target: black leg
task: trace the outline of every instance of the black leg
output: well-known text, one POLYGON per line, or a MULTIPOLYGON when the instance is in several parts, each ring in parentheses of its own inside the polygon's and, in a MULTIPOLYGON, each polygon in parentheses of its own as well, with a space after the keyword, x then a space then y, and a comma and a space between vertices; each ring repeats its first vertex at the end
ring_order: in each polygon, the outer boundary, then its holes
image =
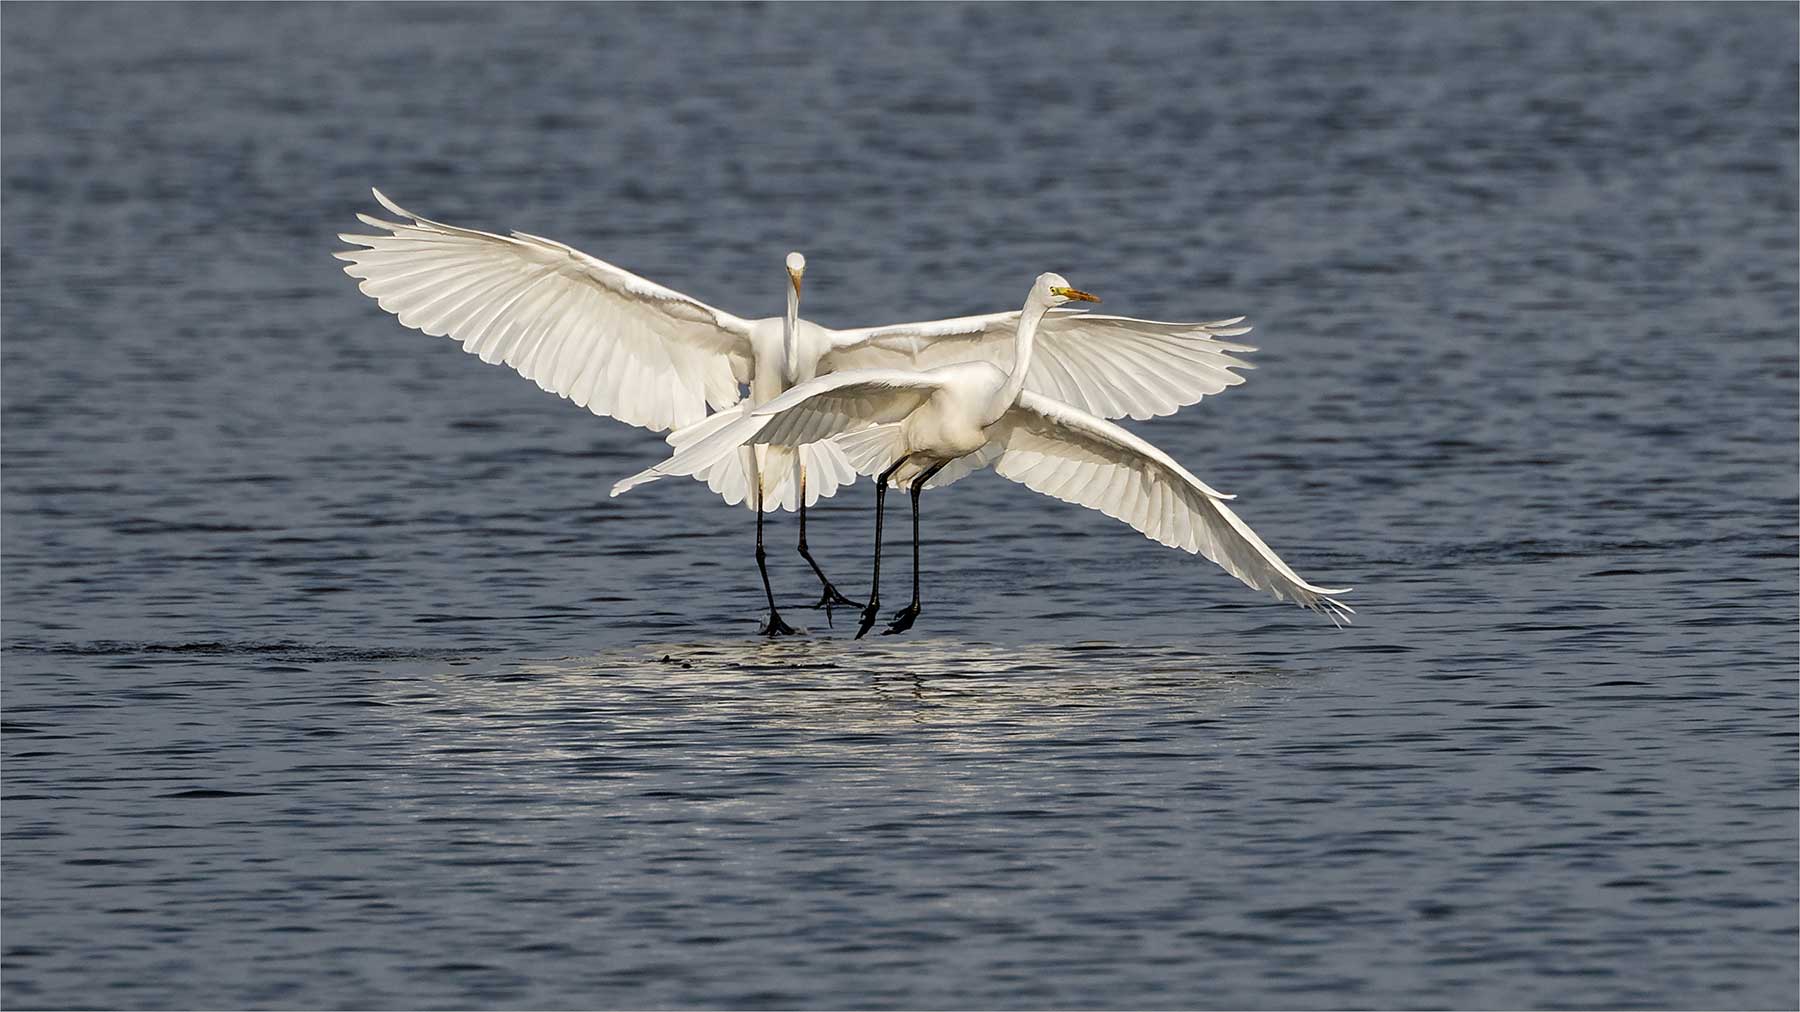
POLYGON ((773 599, 771 583, 766 568, 766 555, 763 536, 764 517, 763 512, 763 494, 760 472, 756 477, 757 482, 756 505, 756 545, 755 554, 769 606, 769 619, 762 633, 770 637, 794 634, 798 631, 789 626, 780 618, 773 599))
POLYGON ((861 639, 874 624, 878 612, 879 600, 879 576, 882 539, 882 522, 886 487, 889 479, 905 462, 908 455, 904 455, 879 475, 876 481, 876 520, 874 554, 874 563, 869 601, 862 611, 860 626, 856 638, 861 639))
POLYGON ((921 611, 920 592, 920 530, 919 507, 920 497, 925 485, 949 461, 940 461, 923 472, 914 482, 911 491, 913 519, 913 592, 910 604, 896 613, 889 627, 884 631, 884 635, 903 632, 910 628, 921 611))
POLYGON ((822 585, 822 597, 813 607, 826 609, 829 626, 832 618, 832 606, 843 605, 855 608, 862 607, 861 603, 849 599, 837 590, 810 553, 806 535, 806 496, 804 470, 802 466, 799 470, 799 553, 812 568, 822 585))

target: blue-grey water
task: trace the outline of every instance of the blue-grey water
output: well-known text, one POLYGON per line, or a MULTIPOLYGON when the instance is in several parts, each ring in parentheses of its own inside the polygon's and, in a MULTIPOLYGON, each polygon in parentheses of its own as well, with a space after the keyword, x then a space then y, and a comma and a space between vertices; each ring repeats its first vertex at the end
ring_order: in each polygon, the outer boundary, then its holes
MULTIPOLYGON (((0 997, 8 1007, 1793 1007, 1797 1000, 1796 10, 1794 6, 8 6, 3 23, 3 770, 0 997), (777 517, 773 577, 805 640, 764 643, 748 516, 682 480, 607 499, 610 483, 663 456, 660 438, 581 411, 378 311, 329 256, 373 185, 441 220, 553 236, 745 316, 779 312, 785 251, 808 254, 808 315, 838 327, 1014 307, 1043 269, 1103 295, 1108 311, 1176 320, 1250 314, 1260 348, 1248 383, 1170 418, 1132 425, 1218 488, 1304 576, 1356 588, 1352 629, 1251 593, 1209 564, 988 474, 926 498, 926 609, 913 635, 856 642, 803 607, 818 591, 777 517)), ((865 591, 873 492, 865 481, 814 513, 813 546, 846 591, 865 591)), ((886 600, 906 598, 905 506, 891 514, 886 600)))

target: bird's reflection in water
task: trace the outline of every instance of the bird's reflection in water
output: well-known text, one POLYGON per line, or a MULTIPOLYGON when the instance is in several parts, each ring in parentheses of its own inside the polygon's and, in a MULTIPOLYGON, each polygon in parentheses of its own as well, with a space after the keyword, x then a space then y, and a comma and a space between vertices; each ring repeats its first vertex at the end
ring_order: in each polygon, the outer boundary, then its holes
POLYGON ((1070 645, 981 643, 945 638, 873 641, 692 641, 613 650, 589 656, 519 662, 500 670, 465 670, 432 678, 463 713, 520 716, 534 711, 563 720, 580 715, 620 728, 647 733, 670 719, 745 719, 766 731, 782 727, 844 732, 879 730, 900 717, 950 733, 1005 722, 1056 723, 1093 716, 1093 710, 1117 708, 1196 715, 1216 713, 1302 676, 1298 673, 1176 647, 1090 642, 1070 645))

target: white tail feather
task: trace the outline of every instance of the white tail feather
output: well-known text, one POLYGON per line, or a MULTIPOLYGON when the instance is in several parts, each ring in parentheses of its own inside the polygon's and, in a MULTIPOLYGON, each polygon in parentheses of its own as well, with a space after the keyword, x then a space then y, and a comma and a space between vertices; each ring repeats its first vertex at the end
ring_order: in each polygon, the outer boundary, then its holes
POLYGON ((836 438, 847 464, 860 474, 875 476, 892 464, 904 451, 902 426, 899 422, 868 427, 836 438))

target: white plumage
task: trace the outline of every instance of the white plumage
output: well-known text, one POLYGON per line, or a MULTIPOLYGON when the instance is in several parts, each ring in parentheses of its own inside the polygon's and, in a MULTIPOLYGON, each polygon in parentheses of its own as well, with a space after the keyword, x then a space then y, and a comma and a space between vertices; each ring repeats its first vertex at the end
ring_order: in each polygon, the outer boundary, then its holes
MULTIPOLYGON (((507 236, 444 224, 407 211, 376 190, 375 199, 400 221, 357 215, 375 234, 340 235, 353 249, 336 252, 361 290, 408 327, 455 340, 486 363, 503 363, 543 388, 601 415, 669 434, 676 457, 708 444, 781 394, 822 374, 851 369, 1011 364, 1020 312, 836 331, 799 319, 804 257, 789 253, 785 314, 752 321, 729 313, 550 239, 515 231, 507 236)), ((1171 323, 1053 310, 1033 318, 1043 343, 1035 362, 1020 358, 1022 389, 1061 399, 1102 416, 1145 418, 1166 414, 1243 381, 1233 370, 1249 366, 1231 355, 1255 349, 1223 340, 1249 331, 1240 317, 1207 323, 1171 323)), ((824 586, 821 605, 844 601, 805 548, 805 507, 855 481, 858 467, 839 444, 826 440, 849 429, 841 426, 826 436, 714 454, 690 473, 727 501, 757 510, 757 557, 770 607, 769 634, 793 631, 779 619, 763 558, 762 512, 800 509, 800 550, 824 586)), ((856 445, 859 460, 871 452, 867 437, 856 445)))
MULTIPOLYGON (((1123 521, 1159 543, 1204 556, 1247 585, 1342 621, 1354 612, 1338 598, 1349 590, 1318 587, 1301 578, 1225 504, 1230 497, 1214 490, 1150 443, 1093 413, 1028 389, 1039 325, 1053 307, 1070 298, 1091 299, 1052 273, 1039 276, 1016 325, 1014 367, 1009 371, 987 362, 964 362, 925 370, 863 369, 839 372, 805 382, 679 448, 668 460, 615 485, 613 495, 666 475, 694 474, 745 446, 781 446, 835 439, 861 474, 889 473, 892 485, 904 485, 924 475, 926 488, 948 484, 980 467, 991 466, 1002 476, 1050 496, 1092 508, 1123 521)), ((918 610, 916 581, 914 602, 889 631, 907 628, 918 610)), ((864 615, 864 633, 873 619, 874 600, 864 615)))

